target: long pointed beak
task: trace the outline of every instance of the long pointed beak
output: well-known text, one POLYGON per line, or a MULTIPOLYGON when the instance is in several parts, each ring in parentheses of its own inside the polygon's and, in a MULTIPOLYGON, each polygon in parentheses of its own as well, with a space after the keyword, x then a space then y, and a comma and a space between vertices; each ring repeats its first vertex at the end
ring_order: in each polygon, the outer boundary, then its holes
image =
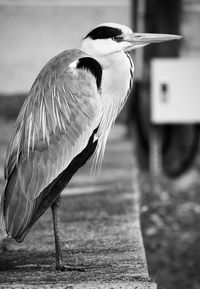
POLYGON ((151 43, 158 43, 162 42, 175 40, 179 40, 184 37, 179 35, 167 34, 163 34, 145 33, 134 33, 127 35, 126 35, 123 40, 131 43, 134 45, 147 45, 151 43))

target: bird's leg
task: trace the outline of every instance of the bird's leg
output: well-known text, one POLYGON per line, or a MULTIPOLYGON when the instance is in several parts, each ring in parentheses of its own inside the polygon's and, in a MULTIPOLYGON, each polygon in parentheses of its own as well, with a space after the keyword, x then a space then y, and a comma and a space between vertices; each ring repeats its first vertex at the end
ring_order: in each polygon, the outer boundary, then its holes
POLYGON ((63 263, 62 251, 61 247, 61 243, 59 233, 59 222, 58 211, 60 204, 60 194, 59 196, 51 206, 53 217, 54 232, 55 242, 56 263, 56 270, 65 271, 65 270, 70 271, 74 271, 72 270, 83 272, 85 271, 85 269, 81 267, 75 267, 65 266, 63 263))
POLYGON ((53 216, 54 234, 55 240, 55 244, 56 262, 56 269, 59 270, 63 271, 66 269, 64 265, 63 264, 63 259, 62 254, 61 243, 59 233, 59 222, 58 211, 60 204, 60 194, 59 196, 51 206, 53 216))

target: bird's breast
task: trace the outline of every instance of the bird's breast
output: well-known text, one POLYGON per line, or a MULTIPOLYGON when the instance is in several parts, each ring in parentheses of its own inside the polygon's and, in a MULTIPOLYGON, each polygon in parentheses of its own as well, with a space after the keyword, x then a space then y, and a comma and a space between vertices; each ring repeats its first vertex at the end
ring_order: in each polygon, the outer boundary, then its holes
POLYGON ((132 81, 133 75, 133 70, 134 68, 130 58, 123 52, 119 52, 121 53, 116 53, 111 56, 110 62, 108 66, 107 66, 103 69, 102 82, 102 96, 111 99, 119 104, 124 102, 130 89, 130 85, 132 81))

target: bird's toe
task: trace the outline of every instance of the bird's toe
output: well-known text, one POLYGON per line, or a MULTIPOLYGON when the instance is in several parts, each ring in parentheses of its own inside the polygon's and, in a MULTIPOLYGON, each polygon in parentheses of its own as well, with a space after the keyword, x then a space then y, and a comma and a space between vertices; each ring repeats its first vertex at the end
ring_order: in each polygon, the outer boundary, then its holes
POLYGON ((61 271, 72 271, 85 272, 85 268, 83 267, 77 267, 67 266, 61 265, 57 265, 56 268, 56 270, 61 271))

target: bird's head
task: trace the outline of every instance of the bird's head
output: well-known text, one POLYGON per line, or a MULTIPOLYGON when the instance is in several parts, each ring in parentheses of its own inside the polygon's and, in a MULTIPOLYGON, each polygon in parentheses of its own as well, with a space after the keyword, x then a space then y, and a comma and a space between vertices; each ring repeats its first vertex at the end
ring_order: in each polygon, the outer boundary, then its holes
POLYGON ((179 35, 165 34, 139 33, 135 33, 127 26, 114 23, 103 23, 94 28, 92 31, 90 31, 82 41, 80 48, 87 53, 93 55, 97 56, 101 56, 110 54, 121 51, 128 51, 133 50, 137 48, 145 46, 151 43, 156 43, 173 40, 177 40, 183 38, 179 35))

